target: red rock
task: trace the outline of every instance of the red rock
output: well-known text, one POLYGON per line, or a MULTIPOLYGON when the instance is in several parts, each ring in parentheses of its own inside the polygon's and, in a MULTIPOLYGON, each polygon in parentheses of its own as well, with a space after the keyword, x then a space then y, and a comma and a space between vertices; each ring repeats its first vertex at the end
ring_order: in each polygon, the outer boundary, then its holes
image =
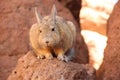
POLYGON ((6 79, 11 72, 11 70, 13 70, 17 62, 18 56, 13 56, 3 55, 1 56, 0 57, 0 80, 6 80, 6 79))
POLYGON ((108 21, 108 32, 107 30, 108 36, 108 42, 107 42, 108 44, 105 50, 104 60, 102 65, 99 71, 98 72, 98 80, 120 80, 120 13, 119 15, 120 7, 120 1, 118 1, 118 2, 115 6, 113 11, 108 21))
POLYGON ((96 69, 100 69, 99 68, 103 60, 104 54, 104 49, 106 46, 106 42, 107 44, 106 40, 107 36, 106 35, 106 28, 108 27, 107 25, 107 21, 115 3, 115 0, 113 3, 113 0, 82 0, 82 7, 80 11, 80 19, 81 29, 81 33, 83 33, 83 35, 81 36, 83 36, 88 48, 89 52, 89 63, 95 67, 96 69))
POLYGON ((59 2, 70 10, 74 17, 78 24, 79 22, 79 18, 78 15, 79 17, 79 12, 81 8, 81 1, 83 0, 58 0, 59 2))
POLYGON ((88 30, 82 30, 81 33, 83 36, 86 43, 88 47, 89 53, 89 60, 90 58, 89 64, 90 64, 97 70, 98 70, 103 61, 104 55, 104 50, 107 44, 107 37, 96 32, 88 30))
POLYGON ((111 14, 113 7, 115 3, 111 2, 113 1, 105 0, 107 1, 103 0, 98 0, 100 1, 96 0, 91 0, 93 1, 89 0, 82 0, 82 7, 80 11, 80 16, 81 28, 86 30, 90 30, 98 32, 104 35, 106 35, 106 30, 107 24, 106 26, 107 20, 108 19, 110 14, 111 14))
POLYGON ((20 58, 16 67, 12 72, 8 78, 8 80, 17 80, 15 79, 20 80, 95 80, 95 70, 91 67, 89 65, 85 65, 71 62, 67 62, 67 63, 62 61, 56 60, 58 59, 49 60, 45 59, 41 60, 37 59, 36 56, 34 56, 33 52, 28 52, 26 55, 20 58))

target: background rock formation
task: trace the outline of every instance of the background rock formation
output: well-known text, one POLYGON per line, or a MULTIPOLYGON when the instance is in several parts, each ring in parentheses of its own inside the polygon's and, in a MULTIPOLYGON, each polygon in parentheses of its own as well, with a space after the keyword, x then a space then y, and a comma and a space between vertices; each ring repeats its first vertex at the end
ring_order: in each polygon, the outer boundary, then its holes
MULTIPOLYGON (((78 24, 79 23, 79 19, 80 20, 78 16, 79 14, 79 12, 81 8, 81 1, 83 0, 58 0, 59 2, 70 10, 74 17, 78 24)), ((81 27, 80 26, 80 28, 81 28, 81 27)))
POLYGON ((110 14, 111 14, 113 7, 115 3, 111 0, 98 0, 100 1, 96 0, 91 0, 93 1, 89 0, 82 0, 82 7, 80 11, 80 15, 78 16, 80 16, 81 28, 86 30, 90 30, 101 33, 101 34, 106 35, 106 26, 107 28, 106 24, 107 20, 108 19, 110 14))
POLYGON ((54 58, 53 60, 46 60, 48 59, 39 60, 34 56, 32 52, 28 52, 26 55, 20 58, 16 67, 13 71, 11 75, 8 78, 8 80, 17 80, 15 79, 20 80, 95 80, 95 70, 91 67, 88 65, 79 64, 71 62, 67 62, 67 63, 62 61, 58 61, 58 60, 54 58))
POLYGON ((109 16, 111 13, 114 6, 117 1, 118 0, 82 0, 82 7, 80 11, 80 15, 79 15, 80 17, 81 31, 83 38, 84 38, 88 48, 89 52, 89 61, 91 65, 92 65, 98 70, 100 66, 102 63, 104 55, 104 50, 106 46, 107 42, 107 40, 106 31, 108 26, 107 25, 107 21, 109 17, 109 16))
POLYGON ((81 33, 83 36, 88 47, 89 53, 89 61, 90 59, 89 64, 91 64, 97 71, 99 69, 103 61, 104 55, 104 50, 107 44, 107 37, 103 35, 100 34, 100 33, 88 30, 82 30, 81 33))
POLYGON ((99 74, 98 80, 118 80, 120 79, 120 13, 119 15, 120 9, 120 1, 118 1, 118 2, 115 6, 113 11, 108 21, 108 32, 107 30, 108 38, 108 42, 107 42, 108 44, 105 50, 105 57, 102 65, 98 73, 99 73, 98 76, 99 74), (102 76, 102 79, 101 78, 102 76))

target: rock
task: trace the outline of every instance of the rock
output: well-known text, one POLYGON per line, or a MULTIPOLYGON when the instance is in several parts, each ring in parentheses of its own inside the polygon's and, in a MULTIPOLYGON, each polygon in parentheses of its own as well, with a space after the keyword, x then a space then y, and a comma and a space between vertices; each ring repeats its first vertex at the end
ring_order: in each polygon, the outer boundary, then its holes
POLYGON ((88 63, 88 53, 87 48, 82 37, 80 33, 80 30, 78 25, 74 18, 68 9, 61 5, 58 1, 54 0, 29 0, 31 1, 25 0, 18 0, 20 1, 14 0, 10 0, 12 1, 6 0, 0 0, 0 60, 3 56, 7 57, 5 56, 9 57, 2 60, 8 61, 5 64, 4 61, 0 61, 0 80, 5 80, 10 72, 12 70, 16 63, 18 58, 26 53, 29 49, 29 34, 28 36, 29 30, 32 24, 36 22, 35 14, 34 11, 34 7, 38 7, 39 12, 44 16, 49 14, 54 3, 56 6, 58 11, 58 15, 59 15, 63 17, 67 20, 69 20, 73 22, 76 26, 77 30, 76 49, 76 53, 77 59, 76 57, 76 62, 84 63, 88 63), (16 57, 16 59, 15 60, 11 58, 16 57), (14 65, 10 66, 12 62, 13 64, 14 65), (6 72, 2 72, 5 70, 6 70, 6 72), (3 65, 4 64, 4 67, 3 65), (5 76, 2 76, 3 75, 5 76))
POLYGON ((85 43, 83 38, 79 32, 76 36, 77 36, 76 39, 77 37, 76 41, 75 50, 75 57, 73 61, 78 63, 82 63, 85 64, 89 63, 89 58, 87 45, 85 43))
POLYGON ((106 33, 106 28, 108 27, 106 23, 107 23, 107 19, 108 19, 110 14, 111 14, 113 7, 115 3, 115 1, 111 0, 98 0, 100 1, 96 0, 82 0, 82 8, 81 8, 79 17, 80 17, 81 30, 82 36, 83 36, 88 48, 89 54, 89 60, 90 64, 94 66, 96 69, 97 70, 98 70, 103 60, 104 50, 104 49, 106 46, 106 42, 107 38, 106 33))
POLYGON ((70 10, 74 17, 77 22, 78 23, 79 23, 79 19, 78 15, 79 17, 79 12, 81 8, 81 0, 58 0, 59 2, 70 10))
MULTIPOLYGON (((11 72, 14 68, 17 62, 19 56, 14 56, 2 55, 4 56, 0 56, 0 80, 6 80, 6 79, 11 72)), ((21 56, 21 55, 20 54, 20 56, 21 56)))
POLYGON ((95 70, 91 67, 88 65, 79 64, 71 62, 66 62, 68 63, 61 61, 60 61, 54 58, 53 60, 49 60, 45 59, 41 60, 37 59, 34 55, 32 51, 29 52, 24 56, 20 58, 16 67, 12 72, 8 78, 8 80, 17 80, 15 79, 20 80, 94 80, 95 78, 95 70))
POLYGON ((83 36, 86 43, 88 47, 89 53, 89 60, 90 58, 89 63, 90 64, 97 70, 98 70, 103 61, 104 54, 104 50, 107 44, 107 37, 103 35, 102 35, 99 33, 93 31, 87 30, 82 30, 81 33, 83 36))
POLYGON ((108 39, 107 46, 105 50, 104 60, 102 65, 99 71, 98 72, 98 80, 120 80, 120 13, 119 15, 120 7, 120 1, 118 1, 118 2, 115 6, 113 11, 108 21, 108 29, 107 33, 108 35, 108 39))
POLYGON ((80 15, 78 16, 80 16, 81 28, 86 30, 90 30, 98 32, 104 35, 106 35, 106 30, 107 24, 106 26, 107 20, 108 19, 110 14, 112 11, 113 7, 115 3, 116 2, 114 2, 110 0, 105 0, 107 1, 103 0, 98 0, 100 1, 96 0, 91 0, 93 1, 89 0, 82 0, 82 7, 80 11, 80 15))

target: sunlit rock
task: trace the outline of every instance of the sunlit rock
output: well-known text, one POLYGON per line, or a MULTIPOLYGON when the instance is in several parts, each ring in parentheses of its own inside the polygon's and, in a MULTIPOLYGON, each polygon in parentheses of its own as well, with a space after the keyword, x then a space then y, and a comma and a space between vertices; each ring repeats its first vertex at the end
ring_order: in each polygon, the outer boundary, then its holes
POLYGON ((93 67, 97 70, 98 70, 103 61, 104 54, 104 50, 106 46, 107 42, 106 44, 107 40, 107 37, 96 32, 91 31, 87 30, 82 30, 81 33, 83 36, 88 47, 90 60, 90 64, 94 66, 93 67))

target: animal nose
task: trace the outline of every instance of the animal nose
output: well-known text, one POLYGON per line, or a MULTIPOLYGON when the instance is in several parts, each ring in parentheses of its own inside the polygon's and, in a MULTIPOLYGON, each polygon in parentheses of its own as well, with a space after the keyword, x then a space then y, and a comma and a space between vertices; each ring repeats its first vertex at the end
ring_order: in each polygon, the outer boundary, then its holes
POLYGON ((50 41, 46 41, 47 45, 49 42, 50 41))

